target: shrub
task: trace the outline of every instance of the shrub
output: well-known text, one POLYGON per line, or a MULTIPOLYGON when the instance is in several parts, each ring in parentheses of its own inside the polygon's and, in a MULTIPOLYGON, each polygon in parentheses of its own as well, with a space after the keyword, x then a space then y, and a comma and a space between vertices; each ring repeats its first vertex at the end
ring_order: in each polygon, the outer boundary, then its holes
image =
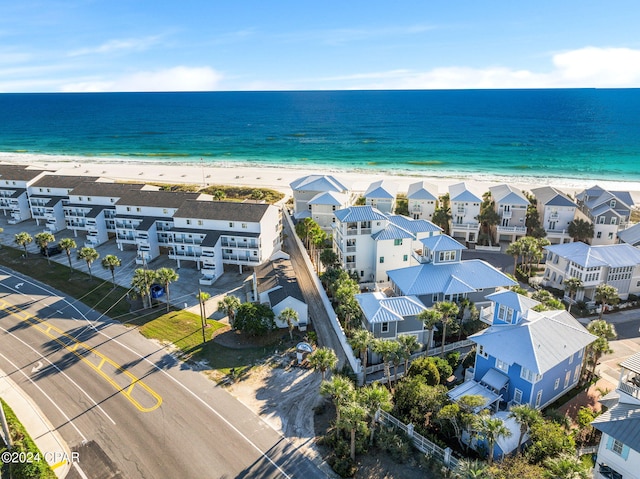
POLYGON ((461 355, 459 351, 454 351, 447 354, 446 358, 448 362, 452 369, 453 371, 457 367, 460 361, 460 357, 461 355))

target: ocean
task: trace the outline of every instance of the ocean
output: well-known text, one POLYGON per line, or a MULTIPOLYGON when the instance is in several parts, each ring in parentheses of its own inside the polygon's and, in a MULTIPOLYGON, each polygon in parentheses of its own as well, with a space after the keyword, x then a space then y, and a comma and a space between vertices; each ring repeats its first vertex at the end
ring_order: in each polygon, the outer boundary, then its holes
POLYGON ((617 182, 640 182, 640 89, 554 89, 548 90, 364 91, 260 92, 32 94, 0 94, 0 150, 13 158, 63 154, 73 160, 109 159, 119 161, 180 162, 251 166, 288 167, 305 169, 339 171, 344 170, 419 176, 523 179, 530 182, 552 178, 617 182))

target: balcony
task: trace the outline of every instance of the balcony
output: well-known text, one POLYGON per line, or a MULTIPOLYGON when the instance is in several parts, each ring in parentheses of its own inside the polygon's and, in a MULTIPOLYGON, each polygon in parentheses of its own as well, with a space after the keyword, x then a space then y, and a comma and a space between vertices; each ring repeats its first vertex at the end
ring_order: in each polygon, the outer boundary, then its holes
POLYGON ((178 236, 180 237, 176 237, 172 238, 170 236, 167 240, 168 243, 187 244, 199 245, 202 243, 203 239, 199 237, 197 238, 189 238, 178 236))
POLYGON ((557 213, 551 213, 549 216, 549 221, 557 221, 559 218, 559 214, 557 213))
POLYGON ((508 219, 512 218, 512 214, 511 210, 504 210, 502 213, 502 218, 504 219, 508 219))
POLYGON ((233 261, 245 264, 252 263, 258 263, 259 259, 256 257, 251 257, 241 256, 237 254, 232 254, 227 253, 223 254, 223 260, 232 261, 233 261))
MULTIPOLYGON (((236 242, 224 241, 223 239, 222 243, 222 247, 234 248, 251 249, 256 249, 260 246, 258 244, 251 242, 236 242)), ((202 242, 201 240, 200 243, 202 242)))
POLYGON ((476 223, 453 223, 451 226, 451 230, 454 231, 474 231, 478 229, 480 224, 476 223))
POLYGON ((356 252, 356 246, 347 246, 346 248, 346 252, 348 253, 352 253, 356 252))
POLYGON ((360 233, 361 234, 370 234, 372 233, 372 229, 370 228, 361 228, 360 233))
POLYGON ((496 230, 500 233, 506 233, 525 234, 527 229, 527 228, 523 226, 498 226, 496 230))

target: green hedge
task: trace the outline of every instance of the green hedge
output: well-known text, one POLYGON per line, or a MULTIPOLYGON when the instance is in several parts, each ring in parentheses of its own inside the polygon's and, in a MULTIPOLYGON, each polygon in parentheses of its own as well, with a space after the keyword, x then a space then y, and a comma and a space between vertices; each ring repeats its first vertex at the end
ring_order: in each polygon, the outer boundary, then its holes
MULTIPOLYGON (((4 401, 0 399, 7 421, 13 441, 13 447, 11 452, 23 452, 28 454, 28 457, 39 458, 41 460, 30 462, 6 464, 2 464, 2 473, 3 477, 11 477, 15 479, 56 479, 56 475, 46 462, 41 452, 8 405, 4 401)), ((0 449, 0 453, 8 451, 5 445, 0 449)))

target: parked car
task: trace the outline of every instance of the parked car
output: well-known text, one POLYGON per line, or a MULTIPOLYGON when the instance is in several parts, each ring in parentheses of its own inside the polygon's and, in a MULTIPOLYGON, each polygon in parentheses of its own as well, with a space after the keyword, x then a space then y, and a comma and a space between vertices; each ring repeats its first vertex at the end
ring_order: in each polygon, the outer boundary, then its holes
POLYGON ((44 247, 40 249, 40 253, 44 256, 49 256, 49 257, 62 253, 62 249, 58 244, 47 245, 46 251, 44 247))

